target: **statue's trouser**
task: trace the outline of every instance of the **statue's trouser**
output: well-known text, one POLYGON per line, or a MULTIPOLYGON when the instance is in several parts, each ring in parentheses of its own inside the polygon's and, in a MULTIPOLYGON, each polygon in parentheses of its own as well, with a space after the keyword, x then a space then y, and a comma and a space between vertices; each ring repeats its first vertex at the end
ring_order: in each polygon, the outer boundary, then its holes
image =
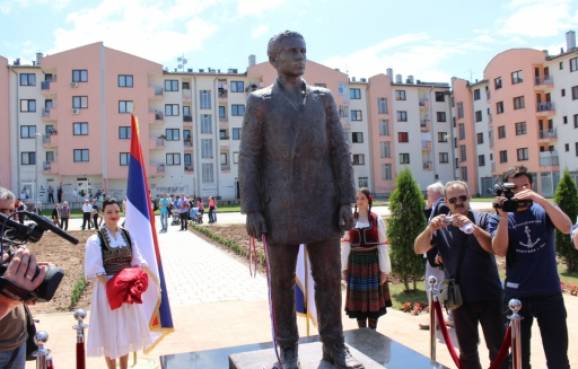
MULTIPOLYGON (((318 314, 318 327, 322 342, 331 347, 342 347, 344 343, 341 315, 341 290, 340 280, 341 274, 340 245, 338 237, 308 244, 307 249, 311 265, 312 275, 315 282, 315 298, 318 314)), ((270 244, 269 248, 272 288, 272 300, 276 321, 276 332, 277 340, 281 348, 289 348, 297 344, 299 338, 296 321, 294 294, 294 290, 296 263, 300 245, 270 244)))

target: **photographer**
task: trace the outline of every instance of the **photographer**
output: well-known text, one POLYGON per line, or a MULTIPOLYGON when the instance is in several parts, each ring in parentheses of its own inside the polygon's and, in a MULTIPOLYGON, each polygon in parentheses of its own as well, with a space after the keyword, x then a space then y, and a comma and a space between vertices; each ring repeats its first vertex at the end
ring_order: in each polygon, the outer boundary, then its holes
POLYGON ((490 223, 490 232, 492 236, 492 248, 495 254, 507 257, 505 289, 506 301, 512 298, 520 299, 523 305, 520 313, 523 317, 521 324, 522 346, 522 364, 524 369, 530 368, 530 346, 531 328, 535 317, 538 321, 548 369, 566 369, 570 368, 567 354, 568 346, 568 334, 565 309, 557 267, 554 239, 555 228, 566 234, 570 233, 571 222, 568 216, 556 206, 532 190, 532 177, 523 165, 512 169, 504 175, 504 180, 512 185, 502 185, 502 195, 496 198, 495 206, 498 214, 490 223), (508 188, 514 193, 509 193, 508 188))
MULTIPOLYGON (((13 369, 23 369, 25 365, 27 330, 24 303, 14 293, 13 288, 0 288, 0 368, 13 369)), ((35 257, 25 248, 21 247, 16 251, 3 275, 0 277, 20 290, 31 291, 37 288, 44 279, 46 271, 44 267, 40 266, 40 272, 35 278, 36 264, 35 257)), ((0 186, 0 212, 10 216, 15 210, 15 197, 13 193, 0 186)), ((8 254, 2 253, 2 263, 7 262, 8 254)))
POLYGON ((467 183, 460 181, 450 181, 444 186, 445 202, 451 212, 447 215, 443 214, 433 217, 427 227, 415 240, 414 249, 417 254, 423 254, 436 247, 444 261, 446 278, 455 281, 459 286, 463 302, 460 306, 452 310, 455 328, 460 348, 460 360, 464 368, 473 369, 481 369, 478 351, 478 324, 481 325, 492 362, 497 355, 504 333, 502 309, 502 292, 495 259, 491 252, 491 239, 489 233, 485 230, 491 215, 471 210, 469 204, 470 197, 467 183))

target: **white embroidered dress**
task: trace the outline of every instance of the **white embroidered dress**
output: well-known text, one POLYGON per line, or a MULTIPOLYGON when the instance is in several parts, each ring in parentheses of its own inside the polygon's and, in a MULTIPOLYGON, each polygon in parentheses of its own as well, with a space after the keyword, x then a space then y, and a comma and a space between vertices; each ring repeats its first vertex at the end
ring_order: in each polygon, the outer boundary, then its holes
MULTIPOLYGON (((105 356, 111 358, 118 358, 131 352, 135 352, 147 347, 154 342, 154 338, 149 329, 149 322, 142 308, 142 304, 123 304, 119 309, 111 310, 106 293, 106 285, 98 280, 96 276, 106 274, 103 266, 101 246, 98 234, 94 234, 87 240, 85 252, 85 278, 95 284, 91 302, 90 316, 87 340, 87 356, 105 356)), ((120 230, 114 234, 105 227, 101 227, 109 234, 110 244, 112 248, 122 247, 127 245, 120 230)), ((132 259, 131 266, 147 266, 132 238, 132 259)))

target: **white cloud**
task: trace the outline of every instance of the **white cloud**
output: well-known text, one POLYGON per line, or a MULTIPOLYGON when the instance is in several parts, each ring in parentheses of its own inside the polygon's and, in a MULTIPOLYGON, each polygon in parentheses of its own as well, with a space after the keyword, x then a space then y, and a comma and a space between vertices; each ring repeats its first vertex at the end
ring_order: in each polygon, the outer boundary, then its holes
POLYGON ((283 5, 286 0, 238 0, 237 7, 237 12, 240 17, 253 16, 260 15, 268 11, 272 10, 277 9, 283 5))
POLYGON ((571 2, 568 0, 551 0, 547 1, 533 0, 511 0, 507 7, 511 14, 498 22, 498 34, 537 38, 558 36, 567 30, 577 26, 578 24, 578 13, 571 14, 571 2))
POLYGON ((0 12, 7 15, 17 8, 22 9, 27 8, 31 6, 49 6, 53 8, 58 10, 62 9, 67 6, 70 2, 70 0, 6 0, 4 1, 0 1, 0 12))
POLYGON ((215 5, 219 0, 176 0, 171 5, 145 0, 104 0, 95 7, 84 9, 70 13, 66 18, 67 25, 54 31, 55 43, 50 53, 61 51, 98 41, 103 41, 107 46, 134 54, 156 62, 163 63, 174 62, 178 56, 199 50, 207 39, 217 31, 216 23, 206 19, 204 12, 215 5))
POLYGON ((263 24, 254 28, 251 33, 251 37, 254 39, 256 39, 269 32, 269 26, 263 24))

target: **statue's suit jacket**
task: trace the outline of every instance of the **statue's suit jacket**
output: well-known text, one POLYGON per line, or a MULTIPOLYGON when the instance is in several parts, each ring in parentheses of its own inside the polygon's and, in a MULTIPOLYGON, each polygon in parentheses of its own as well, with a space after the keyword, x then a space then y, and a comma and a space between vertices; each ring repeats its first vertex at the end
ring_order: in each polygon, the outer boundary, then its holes
POLYGON ((269 241, 274 244, 294 244, 315 242, 339 236, 338 215, 340 205, 350 205, 355 201, 352 174, 351 159, 333 97, 328 89, 306 85, 302 104, 291 102, 280 83, 276 81, 272 86, 250 93, 244 118, 239 159, 239 177, 242 213, 259 212, 265 217, 269 241))

